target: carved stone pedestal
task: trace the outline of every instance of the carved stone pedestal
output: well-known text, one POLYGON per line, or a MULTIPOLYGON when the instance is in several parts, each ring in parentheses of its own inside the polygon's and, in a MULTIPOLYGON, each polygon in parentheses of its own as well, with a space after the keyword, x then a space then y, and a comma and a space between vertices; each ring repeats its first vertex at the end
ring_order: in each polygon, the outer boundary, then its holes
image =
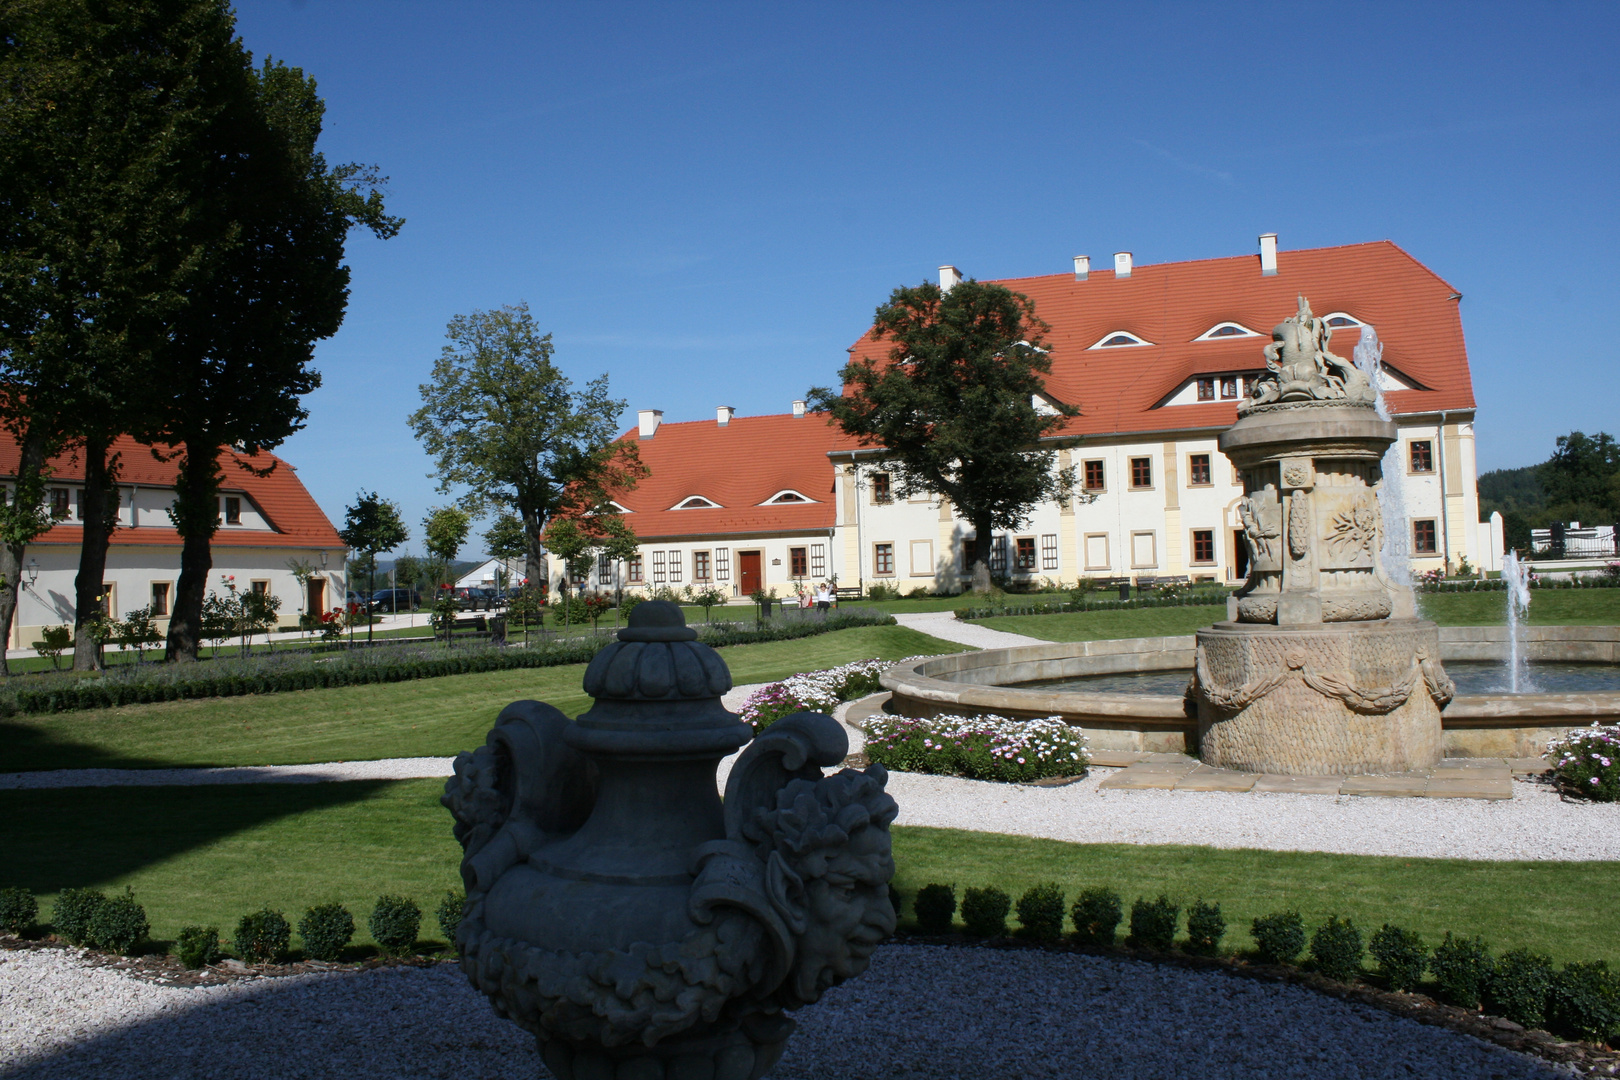
POLYGON ((1225 622, 1198 632, 1197 660, 1200 754, 1205 763, 1235 770, 1290 775, 1331 775, 1401 772, 1433 766, 1443 756, 1440 706, 1451 698, 1451 684, 1439 665, 1438 629, 1430 621, 1411 619, 1352 622, 1285 627, 1225 622))

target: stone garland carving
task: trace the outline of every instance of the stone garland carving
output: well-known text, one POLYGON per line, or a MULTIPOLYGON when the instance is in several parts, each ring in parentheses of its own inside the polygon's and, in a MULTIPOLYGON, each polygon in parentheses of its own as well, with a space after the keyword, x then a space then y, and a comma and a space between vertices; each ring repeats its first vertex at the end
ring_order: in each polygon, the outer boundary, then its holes
POLYGON ((1288 540, 1290 553, 1297 560, 1304 559, 1310 554, 1311 538, 1313 526, 1309 495, 1301 491, 1295 491, 1290 497, 1288 524, 1288 540))
POLYGON ((884 790, 887 775, 881 765, 820 777, 820 767, 842 759, 842 734, 832 719, 808 713, 784 718, 748 746, 729 776, 725 808, 727 836, 695 850, 688 912, 697 927, 677 941, 604 952, 560 953, 492 935, 481 921, 485 894, 499 877, 555 837, 536 818, 580 822, 588 815, 595 792, 579 789, 536 801, 512 790, 511 777, 538 773, 556 778, 579 757, 559 740, 564 718, 503 715, 483 748, 459 755, 442 801, 456 819, 455 835, 464 846, 465 915, 456 935, 464 971, 501 1014, 544 1039, 618 1047, 637 1042, 649 1046, 699 1025, 728 1017, 754 1027, 792 1027, 776 1013, 813 1002, 829 987, 864 970, 876 945, 893 931, 895 916, 886 892, 894 871, 887 830, 898 809, 884 790))
POLYGON ((1284 659, 1284 668, 1233 689, 1222 688, 1214 680, 1209 670, 1204 646, 1199 644, 1196 651, 1196 676, 1188 691, 1196 690, 1216 711, 1236 713, 1275 690, 1296 673, 1304 684, 1325 697, 1337 698, 1355 712, 1372 715, 1384 715, 1405 705, 1420 679, 1436 705, 1442 707, 1453 698, 1455 686, 1423 648, 1418 649, 1406 677, 1387 687, 1364 689, 1334 675, 1315 672, 1303 650, 1289 650, 1284 659))
POLYGON ((1308 404, 1337 403, 1372 405, 1375 394, 1366 375, 1349 362, 1328 350, 1333 330, 1313 314, 1305 297, 1300 296, 1297 313, 1274 328, 1271 342, 1264 350, 1268 370, 1257 378, 1251 395, 1238 405, 1240 416, 1253 408, 1292 403, 1308 404))

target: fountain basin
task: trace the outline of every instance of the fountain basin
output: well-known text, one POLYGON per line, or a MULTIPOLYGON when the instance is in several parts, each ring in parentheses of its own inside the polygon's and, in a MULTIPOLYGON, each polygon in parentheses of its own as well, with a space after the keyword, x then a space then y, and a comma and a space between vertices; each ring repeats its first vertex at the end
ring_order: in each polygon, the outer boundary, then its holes
MULTIPOLYGON (((1195 637, 1185 636, 1060 643, 954 654, 891 668, 881 681, 892 694, 889 710, 908 716, 996 714, 1011 717, 1060 716, 1083 731, 1094 749, 1158 752, 1197 752, 1198 720, 1182 695, 1062 690, 1037 684, 1104 674, 1192 669, 1195 662, 1195 637)), ((1514 695, 1460 694, 1442 710, 1443 752, 1447 757, 1532 757, 1541 755, 1547 742, 1576 727, 1620 722, 1620 691, 1514 695)), ((1544 626, 1520 628, 1522 646, 1530 661, 1620 664, 1620 626, 1544 626)), ((1507 626, 1439 628, 1442 661, 1506 661, 1510 646, 1507 626)))

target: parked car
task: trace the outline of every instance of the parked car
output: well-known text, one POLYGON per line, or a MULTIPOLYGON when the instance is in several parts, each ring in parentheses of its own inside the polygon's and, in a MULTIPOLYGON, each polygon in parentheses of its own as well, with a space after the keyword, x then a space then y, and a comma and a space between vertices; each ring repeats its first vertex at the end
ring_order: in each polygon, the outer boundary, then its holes
POLYGON ((469 611, 476 611, 488 607, 482 589, 468 587, 455 587, 450 591, 456 603, 458 610, 469 611))
POLYGON ((379 590, 372 595, 369 608, 373 612, 382 612, 397 613, 401 611, 416 611, 421 605, 421 595, 414 589, 396 588, 379 590))

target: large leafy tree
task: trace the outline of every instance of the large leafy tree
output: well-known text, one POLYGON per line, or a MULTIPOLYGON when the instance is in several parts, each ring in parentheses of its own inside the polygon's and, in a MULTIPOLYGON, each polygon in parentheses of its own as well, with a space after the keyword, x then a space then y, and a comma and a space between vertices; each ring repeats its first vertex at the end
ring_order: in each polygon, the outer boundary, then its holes
POLYGON ((435 460, 440 490, 466 489, 460 504, 472 514, 506 511, 522 521, 527 577, 532 584, 543 579, 540 535, 553 517, 581 514, 606 505, 613 491, 631 488, 646 474, 633 443, 616 441, 618 416, 626 402, 610 398, 606 374, 578 389, 553 365, 551 335, 540 333, 525 303, 456 317, 447 325, 448 343, 434 365, 431 380, 419 386, 424 404, 408 418, 415 433, 435 460))
POLYGON ((1033 402, 1045 392, 1042 376, 1050 373, 1050 360, 1042 345, 1046 324, 1036 317, 1032 301, 1001 286, 968 279, 946 291, 932 283, 897 289, 875 315, 873 337, 891 344, 886 360, 854 359, 840 371, 846 392, 814 387, 809 394, 814 409, 828 412, 843 431, 877 452, 900 496, 933 493, 946 497, 975 531, 973 579, 977 589, 989 585, 989 539, 995 529, 1017 529, 1039 502, 1071 495, 1074 472, 1056 468, 1054 449, 1041 449, 1041 441, 1059 431, 1075 408, 1054 402, 1051 412, 1038 411, 1033 402))
POLYGON ((274 447, 302 426, 308 414, 300 399, 321 384, 312 362, 315 343, 337 332, 346 309, 350 271, 343 261, 348 231, 360 225, 381 239, 395 235, 403 222, 385 213, 380 188, 386 181, 371 168, 357 165, 329 166, 317 148, 324 112, 314 81, 298 69, 269 61, 257 70, 245 65, 250 105, 232 126, 218 125, 219 153, 209 164, 209 183, 202 213, 210 238, 205 281, 190 294, 185 311, 171 323, 171 341, 160 357, 167 374, 154 437, 173 447, 179 462, 177 496, 170 514, 183 539, 182 562, 168 638, 169 660, 195 659, 223 474, 221 446, 232 446, 243 453, 222 458, 237 468, 256 471, 255 454, 274 447))
POLYGON ((20 447, 19 498, 0 510, 0 635, 10 630, 24 545, 49 523, 39 510, 46 461, 62 448, 82 459, 86 476, 80 504, 83 534, 76 600, 79 629, 74 665, 90 667, 97 647, 85 624, 98 613, 108 539, 117 519, 117 459, 108 454, 114 436, 139 432, 152 411, 155 354, 165 345, 170 326, 206 273, 206 228, 199 215, 217 128, 231 123, 251 101, 243 54, 234 40, 230 10, 217 0, 8 0, 0 6, 0 379, 6 387, 0 415, 20 447))
POLYGON ((1613 520, 1620 511, 1620 443, 1604 431, 1589 436, 1579 430, 1557 438, 1555 453, 1536 470, 1549 507, 1562 515, 1563 520, 1613 520))

